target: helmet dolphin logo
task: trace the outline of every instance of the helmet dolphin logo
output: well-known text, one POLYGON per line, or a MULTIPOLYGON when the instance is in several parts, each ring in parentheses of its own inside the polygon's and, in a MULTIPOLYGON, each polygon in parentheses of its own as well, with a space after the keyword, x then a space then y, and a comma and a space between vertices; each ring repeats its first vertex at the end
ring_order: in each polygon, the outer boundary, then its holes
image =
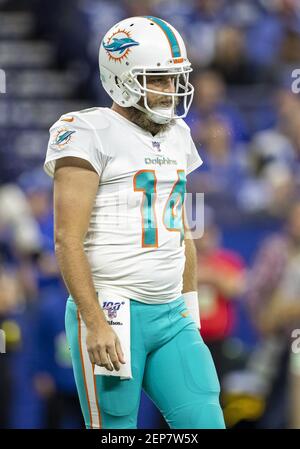
POLYGON ((120 54, 130 47, 139 45, 139 43, 130 38, 126 37, 127 38, 113 38, 113 39, 112 43, 106 45, 103 41, 103 47, 109 52, 119 52, 119 54, 120 54))

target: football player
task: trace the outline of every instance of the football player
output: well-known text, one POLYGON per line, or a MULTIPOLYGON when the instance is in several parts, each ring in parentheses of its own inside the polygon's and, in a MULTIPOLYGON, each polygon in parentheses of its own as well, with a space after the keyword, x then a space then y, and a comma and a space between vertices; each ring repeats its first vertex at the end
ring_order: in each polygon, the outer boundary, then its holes
POLYGON ((184 231, 183 208, 187 175, 202 163, 191 137, 190 130, 182 119, 187 115, 193 96, 193 87, 188 80, 191 69, 182 37, 169 23, 156 17, 133 17, 120 22, 108 31, 101 42, 99 60, 102 85, 113 101, 111 108, 97 107, 64 115, 52 126, 45 164, 45 171, 54 178, 55 244, 59 266, 70 294, 66 309, 66 330, 72 357, 74 373, 86 428, 136 428, 141 388, 150 396, 171 428, 225 428, 219 401, 220 386, 211 356, 198 331, 198 312, 192 316, 198 302, 196 290, 196 256, 193 242, 184 231), (125 342, 117 331, 121 328, 129 338, 129 352, 125 352, 125 342), (129 318, 121 313, 129 304, 129 318), (122 370, 126 364, 130 365, 127 377, 122 370), (97 374, 97 368, 102 368, 101 375, 97 374))

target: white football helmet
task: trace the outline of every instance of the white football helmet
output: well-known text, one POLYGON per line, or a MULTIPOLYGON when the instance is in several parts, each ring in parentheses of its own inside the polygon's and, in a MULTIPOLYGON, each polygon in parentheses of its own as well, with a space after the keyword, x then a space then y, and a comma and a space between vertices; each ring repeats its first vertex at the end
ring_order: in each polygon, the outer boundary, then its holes
POLYGON ((194 89, 189 80, 189 74, 192 70, 191 65, 188 59, 184 42, 179 33, 169 24, 165 21, 151 16, 145 17, 132 17, 119 22, 108 31, 101 42, 99 57, 100 75, 103 87, 114 102, 123 107, 134 107, 146 113, 156 123, 166 123, 173 119, 184 118, 187 114, 193 98, 194 89), (161 76, 163 75, 172 76, 175 80, 175 93, 152 90, 147 87, 147 76, 161 76), (148 103, 147 98, 148 92, 166 96, 172 99, 172 105, 167 107, 151 108, 148 103), (176 115, 176 105, 182 100, 182 115, 176 115), (136 104, 144 97, 143 105, 136 104))

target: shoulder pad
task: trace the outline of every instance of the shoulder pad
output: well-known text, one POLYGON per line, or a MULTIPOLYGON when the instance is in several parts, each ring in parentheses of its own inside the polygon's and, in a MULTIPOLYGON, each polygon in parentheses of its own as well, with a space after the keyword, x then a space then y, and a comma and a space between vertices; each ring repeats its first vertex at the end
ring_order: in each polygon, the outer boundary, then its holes
POLYGON ((94 130, 104 129, 108 127, 110 123, 109 121, 103 112, 101 108, 94 107, 96 108, 92 108, 79 111, 75 111, 63 114, 60 118, 51 128, 55 126, 61 126, 65 124, 69 124, 73 127, 84 128, 90 128, 94 130))

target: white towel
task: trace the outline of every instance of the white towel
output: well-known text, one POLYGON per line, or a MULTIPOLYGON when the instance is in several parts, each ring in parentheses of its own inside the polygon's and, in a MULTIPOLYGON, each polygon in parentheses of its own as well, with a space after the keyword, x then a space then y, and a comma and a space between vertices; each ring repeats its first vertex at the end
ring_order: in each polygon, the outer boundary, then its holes
POLYGON ((130 300, 119 296, 106 290, 98 291, 98 298, 100 305, 104 312, 109 323, 118 336, 120 341, 126 363, 124 364, 120 363, 120 370, 118 371, 114 370, 110 371, 103 367, 96 365, 94 371, 95 375, 119 376, 122 379, 132 379, 131 359, 130 336, 130 300))
POLYGON ((194 291, 190 292, 188 292, 183 294, 184 300, 187 308, 190 314, 190 315, 195 322, 199 330, 200 328, 201 330, 200 314, 198 296, 198 292, 194 291))

